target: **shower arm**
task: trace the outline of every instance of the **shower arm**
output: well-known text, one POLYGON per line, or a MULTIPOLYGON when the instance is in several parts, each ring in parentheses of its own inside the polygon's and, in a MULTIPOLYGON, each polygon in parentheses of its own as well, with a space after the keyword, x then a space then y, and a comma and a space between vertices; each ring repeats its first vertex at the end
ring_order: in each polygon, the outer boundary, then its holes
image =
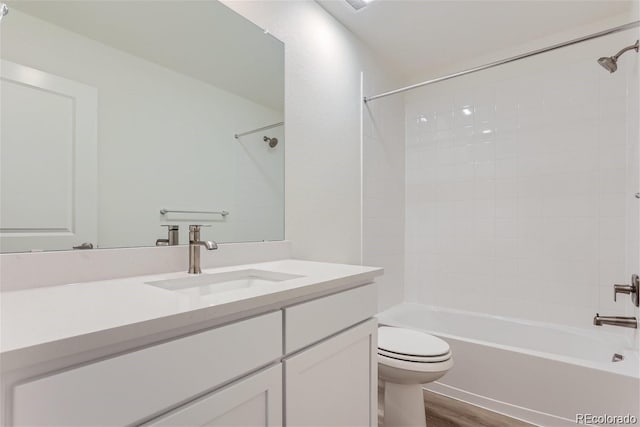
POLYGON ((635 50, 637 53, 639 50, 640 42, 637 40, 635 44, 624 48, 614 55, 612 58, 617 61, 617 60, 621 55, 630 50, 635 50))

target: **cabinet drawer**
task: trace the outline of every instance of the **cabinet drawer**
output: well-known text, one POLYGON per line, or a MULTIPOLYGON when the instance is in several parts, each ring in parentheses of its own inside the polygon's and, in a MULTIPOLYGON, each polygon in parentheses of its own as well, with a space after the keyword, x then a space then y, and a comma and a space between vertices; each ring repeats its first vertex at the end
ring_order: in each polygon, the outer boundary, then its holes
POLYGON ((13 424, 19 426, 51 425, 80 426, 102 425, 107 426, 126 425, 144 419, 168 408, 187 401, 194 396, 279 358, 282 354, 282 316, 280 312, 275 312, 188 336, 19 385, 14 388, 13 398, 13 424))
POLYGON ((285 353, 290 353, 327 337, 350 326, 374 316, 377 311, 377 293, 374 283, 294 306, 285 308, 285 353))

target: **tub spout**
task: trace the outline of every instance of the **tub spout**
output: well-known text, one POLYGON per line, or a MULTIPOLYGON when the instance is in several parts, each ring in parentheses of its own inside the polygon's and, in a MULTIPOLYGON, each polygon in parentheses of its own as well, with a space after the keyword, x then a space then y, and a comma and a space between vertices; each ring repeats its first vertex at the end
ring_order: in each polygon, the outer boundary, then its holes
POLYGON ((600 316, 598 312, 593 319, 593 324, 597 326, 607 325, 618 326, 633 328, 637 328, 638 326, 637 317, 606 316, 600 316))

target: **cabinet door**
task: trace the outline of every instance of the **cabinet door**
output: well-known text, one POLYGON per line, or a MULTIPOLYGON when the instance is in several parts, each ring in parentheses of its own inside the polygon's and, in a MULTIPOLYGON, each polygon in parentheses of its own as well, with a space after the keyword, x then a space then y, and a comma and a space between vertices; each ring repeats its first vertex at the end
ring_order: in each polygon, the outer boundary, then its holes
POLYGON ((301 426, 377 426, 377 320, 371 319, 363 323, 335 336, 285 360, 285 424, 290 427, 301 426))
POLYGON ((271 427, 282 426, 282 371, 281 364, 278 365, 244 379, 239 380, 220 390, 212 393, 151 422, 143 425, 147 427, 170 427, 187 426, 191 427, 210 426, 236 426, 240 427, 259 426, 271 427))

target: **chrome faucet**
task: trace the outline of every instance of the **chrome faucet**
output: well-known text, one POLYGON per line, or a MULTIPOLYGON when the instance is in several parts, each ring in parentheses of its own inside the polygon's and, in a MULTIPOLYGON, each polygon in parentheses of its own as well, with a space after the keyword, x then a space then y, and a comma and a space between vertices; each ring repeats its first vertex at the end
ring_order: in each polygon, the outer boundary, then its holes
POLYGON ((593 324, 597 326, 607 325, 618 326, 633 328, 637 328, 638 326, 637 317, 606 316, 600 316, 598 312, 593 320, 593 324))
POLYGON ((200 229, 201 225, 189 225, 189 267, 188 274, 200 274, 202 273, 200 265, 200 246, 204 246, 208 250, 214 250, 218 248, 216 242, 210 241, 200 241, 200 229))

